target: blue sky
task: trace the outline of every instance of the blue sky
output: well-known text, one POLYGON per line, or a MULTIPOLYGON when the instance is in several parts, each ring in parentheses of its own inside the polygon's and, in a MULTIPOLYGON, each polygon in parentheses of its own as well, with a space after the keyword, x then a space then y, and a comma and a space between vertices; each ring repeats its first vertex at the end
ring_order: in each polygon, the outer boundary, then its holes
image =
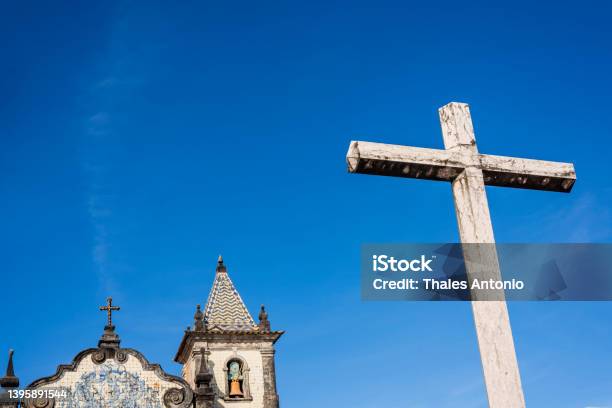
MULTIPOLYGON (((5 5, 0 21, 2 60, 0 119, 0 246, 4 324, 0 329, 0 350, 16 348, 15 365, 23 385, 54 372, 57 364, 69 362, 80 349, 95 346, 105 319, 97 309, 110 294, 122 308, 115 319, 124 346, 136 348, 173 374, 181 369, 172 360, 185 327, 191 324, 196 303, 204 303, 212 282, 217 254, 223 254, 232 277, 252 313, 265 302, 274 328, 288 331, 278 344, 277 370, 280 399, 284 407, 485 407, 486 399, 469 303, 362 303, 359 298, 359 246, 366 242, 453 242, 458 240, 451 193, 448 184, 347 174, 344 159, 350 139, 358 139, 437 148, 443 147, 436 109, 450 101, 470 102, 480 152, 574 162, 579 179, 570 195, 499 188, 487 189, 496 236, 499 242, 610 242, 612 237, 609 124, 612 59, 610 5, 603 2, 416 3, 383 1, 323 2, 200 2, 173 3, 75 2, 5 5)), ((528 406, 539 407, 612 407, 612 306, 608 303, 561 303, 513 303, 509 307, 528 406)))

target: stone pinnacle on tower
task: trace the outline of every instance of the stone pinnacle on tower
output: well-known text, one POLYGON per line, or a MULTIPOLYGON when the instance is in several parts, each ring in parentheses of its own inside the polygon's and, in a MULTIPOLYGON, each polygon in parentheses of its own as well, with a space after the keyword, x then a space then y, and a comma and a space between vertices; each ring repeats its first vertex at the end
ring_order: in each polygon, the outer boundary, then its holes
POLYGON ((221 255, 219 255, 217 264, 216 271, 218 273, 223 273, 227 272, 226 266, 224 264, 223 259, 221 255))
POLYGON ((9 352, 9 357, 5 376, 0 379, 0 387, 5 388, 15 388, 19 386, 19 378, 15 376, 14 370, 13 359, 14 350, 10 349, 9 352))

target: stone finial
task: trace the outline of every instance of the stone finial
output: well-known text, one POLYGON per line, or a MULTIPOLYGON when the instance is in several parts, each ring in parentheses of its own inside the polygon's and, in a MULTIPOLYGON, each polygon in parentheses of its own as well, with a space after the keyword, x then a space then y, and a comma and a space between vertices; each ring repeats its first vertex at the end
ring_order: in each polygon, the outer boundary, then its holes
POLYGON ((271 327, 270 323, 268 319, 268 315, 265 309, 265 307, 262 303, 261 308, 258 316, 259 320, 259 327, 260 331, 265 332, 269 332, 271 331, 271 327))
POLYGON ((267 314, 266 309, 265 311, 265 307, 262 303, 258 317, 260 321, 263 320, 267 320, 268 315, 267 314))
POLYGON ((221 255, 219 255, 217 264, 216 271, 218 273, 223 273, 227 272, 226 265, 225 267, 223 259, 221 255))
POLYGON ((199 303, 196 308, 196 311, 194 315, 194 327, 195 331, 203 331, 205 327, 204 324, 204 315, 201 310, 201 306, 199 303))
POLYGON ((19 386, 19 378, 15 376, 14 370, 13 359, 14 350, 10 349, 9 352, 9 357, 5 376, 0 379, 0 387, 5 388, 15 388, 19 386))
POLYGON ((196 384, 202 382, 197 380, 205 378, 200 376, 203 374, 209 374, 209 372, 207 364, 206 351, 204 347, 200 348, 201 359, 200 363, 196 377, 196 384))
POLYGON ((196 373, 195 380, 196 390, 195 388, 196 399, 203 401, 209 401, 203 405, 205 406, 212 406, 212 401, 214 398, 214 391, 212 387, 212 383, 213 375, 208 368, 207 363, 207 353, 205 348, 201 346, 200 353, 201 357, 200 364, 196 373))

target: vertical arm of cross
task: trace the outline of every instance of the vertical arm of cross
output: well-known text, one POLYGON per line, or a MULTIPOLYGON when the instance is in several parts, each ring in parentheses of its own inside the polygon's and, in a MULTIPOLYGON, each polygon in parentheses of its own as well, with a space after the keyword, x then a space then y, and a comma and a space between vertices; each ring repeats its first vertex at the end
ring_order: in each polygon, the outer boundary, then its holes
MULTIPOLYGON (((490 408, 524 408, 525 404, 508 313, 502 292, 497 294, 500 300, 472 301, 472 307, 490 408)), ((499 265, 494 245, 494 238, 485 189, 483 173, 479 165, 467 165, 464 169, 452 182, 452 187, 461 241, 463 245, 468 280, 479 279, 500 279, 499 265)), ((451 103, 438 110, 443 133, 444 143, 447 150, 460 150, 474 155, 478 153, 468 104, 451 103)))
POLYGON ((473 126, 468 104, 452 102, 439 109, 439 113, 445 149, 463 148, 476 149, 476 145, 473 126))

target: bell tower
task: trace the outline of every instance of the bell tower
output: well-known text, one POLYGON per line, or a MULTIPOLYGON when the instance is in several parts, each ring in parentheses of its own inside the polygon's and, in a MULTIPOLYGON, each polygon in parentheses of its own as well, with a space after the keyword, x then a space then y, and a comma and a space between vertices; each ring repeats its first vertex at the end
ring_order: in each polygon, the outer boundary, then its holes
POLYGON ((277 394, 274 358, 275 352, 274 345, 284 332, 280 331, 272 331, 266 310, 262 304, 259 315, 259 323, 255 323, 229 276, 223 260, 219 255, 214 281, 204 311, 198 304, 194 317, 194 327, 186 329, 174 361, 183 364, 182 376, 194 389, 197 408, 279 408, 279 398, 277 394))

